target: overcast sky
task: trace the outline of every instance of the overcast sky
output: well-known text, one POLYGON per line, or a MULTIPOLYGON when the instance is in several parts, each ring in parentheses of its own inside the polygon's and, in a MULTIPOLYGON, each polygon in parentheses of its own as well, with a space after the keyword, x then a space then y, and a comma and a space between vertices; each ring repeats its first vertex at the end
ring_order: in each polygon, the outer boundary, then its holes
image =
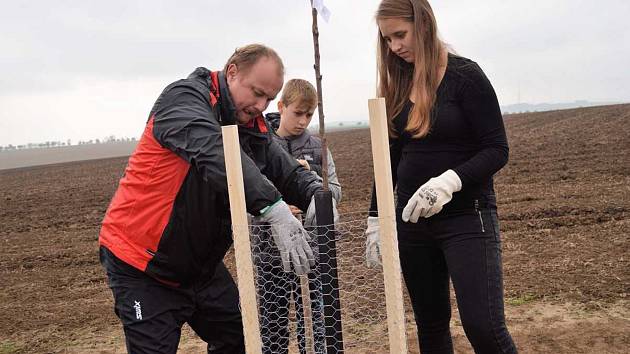
MULTIPOLYGON (((72 139, 74 144, 81 139, 101 138, 111 135, 132 137, 140 135, 153 102, 166 84, 188 75, 199 65, 219 70, 236 47, 255 42, 267 44, 279 52, 287 69, 286 79, 298 77, 314 81, 310 7, 308 0, 102 1, 4 1, 0 15, 0 145, 72 139)), ((442 38, 460 54, 478 62, 492 82, 502 105, 519 102, 539 103, 581 100, 630 102, 630 0, 440 0, 433 3, 442 38)), ((379 0, 324 0, 332 15, 329 24, 319 19, 325 117, 331 121, 367 119, 367 100, 375 93, 375 41, 377 30, 373 15, 379 0)))

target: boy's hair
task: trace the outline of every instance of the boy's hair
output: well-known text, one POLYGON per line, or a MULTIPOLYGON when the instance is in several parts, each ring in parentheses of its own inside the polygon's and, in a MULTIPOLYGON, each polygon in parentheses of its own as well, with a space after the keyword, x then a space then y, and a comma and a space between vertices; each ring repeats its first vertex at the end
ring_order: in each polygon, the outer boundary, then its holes
POLYGON ((302 79, 292 79, 285 83, 283 91, 280 99, 285 107, 295 103, 302 107, 306 107, 308 109, 312 109, 318 105, 318 98, 316 90, 310 82, 302 79))

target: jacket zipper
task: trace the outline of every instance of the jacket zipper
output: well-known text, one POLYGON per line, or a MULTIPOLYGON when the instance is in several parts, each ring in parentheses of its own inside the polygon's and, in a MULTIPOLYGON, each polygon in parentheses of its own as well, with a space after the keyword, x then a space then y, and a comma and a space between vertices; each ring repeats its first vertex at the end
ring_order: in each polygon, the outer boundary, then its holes
POLYGON ((482 233, 485 233, 485 230, 483 221, 481 211, 479 208, 479 202, 476 198, 474 202, 475 209, 477 212, 478 213, 481 226, 481 229, 482 233))

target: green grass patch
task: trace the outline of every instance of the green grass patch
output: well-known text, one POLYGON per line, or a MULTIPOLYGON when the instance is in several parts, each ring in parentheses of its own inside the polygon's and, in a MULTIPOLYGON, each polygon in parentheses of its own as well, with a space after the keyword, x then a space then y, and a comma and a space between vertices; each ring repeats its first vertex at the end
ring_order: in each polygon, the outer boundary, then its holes
POLYGON ((519 306, 530 302, 536 299, 535 295, 529 294, 525 294, 523 295, 518 297, 510 298, 506 298, 506 304, 513 306, 519 306))
POLYGON ((14 343, 7 341, 4 341, 0 342, 0 354, 12 354, 18 352, 19 348, 14 343))

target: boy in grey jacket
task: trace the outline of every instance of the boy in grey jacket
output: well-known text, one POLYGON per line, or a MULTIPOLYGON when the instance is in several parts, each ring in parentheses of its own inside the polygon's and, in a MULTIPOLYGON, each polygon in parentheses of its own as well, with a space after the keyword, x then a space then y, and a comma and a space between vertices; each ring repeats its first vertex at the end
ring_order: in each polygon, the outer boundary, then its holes
MULTIPOLYGON (((254 244, 257 249, 256 263, 263 349, 263 353, 287 353, 289 340, 289 306, 293 296, 296 306, 298 345, 301 353, 306 353, 305 325, 299 277, 294 274, 283 272, 279 257, 262 227, 258 234, 259 238, 254 244)), ((321 139, 310 134, 307 129, 317 105, 317 94, 315 88, 307 80, 293 79, 286 83, 278 104, 279 113, 270 113, 265 116, 276 133, 273 137, 285 150, 314 175, 321 179, 322 169, 321 139)), ((317 263, 313 272, 308 273, 313 326, 315 353, 326 353, 321 285, 317 263)), ((332 155, 329 150, 327 156, 329 190, 333 196, 333 208, 341 199, 341 187, 338 180, 332 155)), ((313 226, 314 215, 306 215, 305 223, 306 227, 313 226)), ((301 218, 302 210, 294 206, 290 207, 295 216, 301 218)), ((315 238, 311 243, 317 260, 317 244, 315 238)))
MULTIPOLYGON (((265 116, 275 131, 274 139, 290 154, 294 157, 305 167, 321 178, 322 168, 321 141, 319 137, 311 135, 307 129, 313 116, 314 111, 317 106, 317 96, 314 87, 307 81, 299 79, 292 79, 285 84, 281 99, 278 103, 279 113, 270 113, 265 116)), ((327 158, 329 188, 333 195, 333 199, 338 203, 341 199, 341 190, 331 152, 328 149, 327 158)))

